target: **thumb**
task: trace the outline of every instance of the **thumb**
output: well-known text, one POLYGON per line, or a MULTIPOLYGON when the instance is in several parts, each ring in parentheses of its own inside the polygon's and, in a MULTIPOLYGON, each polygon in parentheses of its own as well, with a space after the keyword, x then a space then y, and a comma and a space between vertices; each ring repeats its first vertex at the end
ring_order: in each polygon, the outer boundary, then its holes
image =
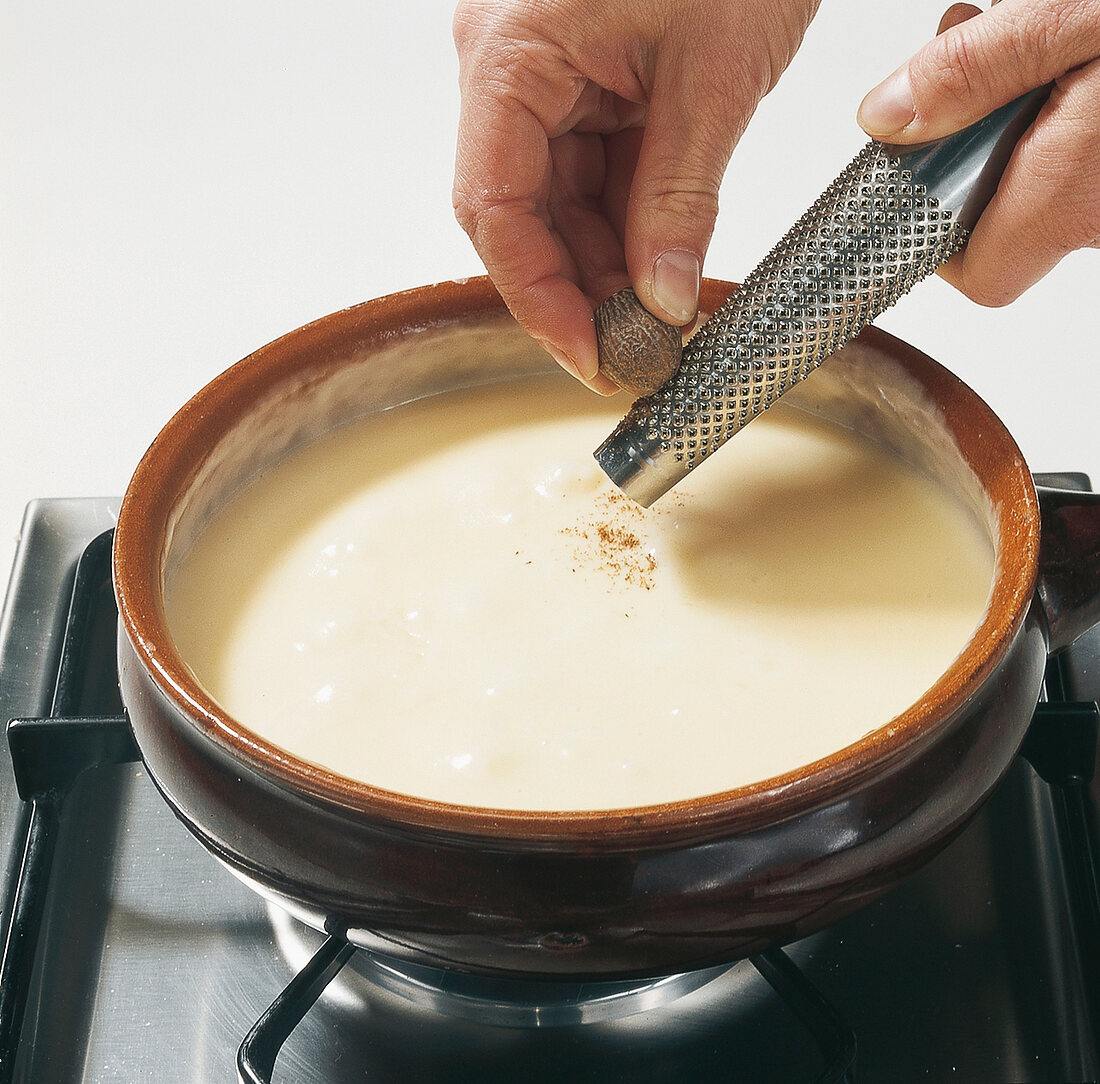
POLYGON ((639 298, 650 311, 663 320, 682 327, 696 316, 702 264, 717 217, 719 187, 734 147, 761 94, 737 95, 692 92, 694 80, 682 78, 655 85, 631 185, 625 222, 624 243, 628 274, 639 298), (724 111, 715 99, 745 103, 745 109, 724 111))
POLYGON ((992 8, 943 31, 864 98, 858 112, 858 122, 871 137, 887 142, 912 143, 938 138, 964 128, 1026 92, 1046 84, 1096 55, 1100 42, 1100 26, 1088 10, 1090 5, 1058 0, 1002 0, 992 8))

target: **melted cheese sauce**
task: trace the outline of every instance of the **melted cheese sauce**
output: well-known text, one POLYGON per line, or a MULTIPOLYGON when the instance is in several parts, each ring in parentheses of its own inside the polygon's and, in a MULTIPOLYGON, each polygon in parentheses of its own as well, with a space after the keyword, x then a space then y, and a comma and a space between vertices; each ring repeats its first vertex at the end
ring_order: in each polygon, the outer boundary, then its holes
POLYGON ((199 681, 239 722, 300 757, 381 787, 445 801, 506 808, 595 810, 688 798, 771 777, 833 752, 901 713, 935 682, 965 645, 984 612, 993 574, 992 546, 971 516, 902 463, 859 437, 780 403, 647 511, 618 493, 590 455, 624 409, 562 380, 531 380, 442 396, 397 408, 333 433, 274 467, 220 511, 168 583, 171 631, 199 681))

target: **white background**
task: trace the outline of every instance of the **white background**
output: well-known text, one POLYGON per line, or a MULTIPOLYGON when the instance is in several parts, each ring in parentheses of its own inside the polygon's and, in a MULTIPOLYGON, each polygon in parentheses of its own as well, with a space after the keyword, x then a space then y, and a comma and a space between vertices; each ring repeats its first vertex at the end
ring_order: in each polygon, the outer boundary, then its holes
MULTIPOLYGON (((93 3, 0 0, 0 570, 10 565, 24 505, 33 496, 116 496, 159 427, 200 386, 253 348, 319 315, 397 289, 481 272, 477 258, 451 216, 450 184, 458 100, 448 0, 301 0, 193 0, 186 4, 104 0, 93 3)), ((827 1, 790 70, 761 108, 731 163, 707 270, 716 277, 741 279, 865 142, 853 118, 862 95, 933 33, 944 0, 827 1)), ((981 310, 938 280, 925 282, 878 322, 955 370, 1000 413, 1034 470, 1085 469, 1100 485, 1100 446, 1093 421, 1100 398, 1100 252, 1074 254, 1027 296, 1004 310, 981 310)))

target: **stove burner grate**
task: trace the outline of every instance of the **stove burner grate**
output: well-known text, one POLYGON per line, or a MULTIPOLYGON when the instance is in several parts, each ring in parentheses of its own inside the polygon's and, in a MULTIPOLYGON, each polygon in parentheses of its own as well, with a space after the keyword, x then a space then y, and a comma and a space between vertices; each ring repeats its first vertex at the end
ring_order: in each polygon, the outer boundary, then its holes
MULTIPOLYGON (((340 933, 329 936, 306 965, 276 999, 245 1038, 238 1053, 238 1072, 241 1084, 270 1084, 276 1059, 284 1043, 325 989, 357 951, 340 933)), ((782 950, 775 948, 751 957, 751 963, 811 1033, 825 1061, 825 1067, 815 1084, 853 1084, 857 1037, 837 1009, 821 994, 782 950)), ((718 968, 702 973, 700 985, 726 969, 718 968)), ((673 976, 689 980, 694 976, 673 976)))

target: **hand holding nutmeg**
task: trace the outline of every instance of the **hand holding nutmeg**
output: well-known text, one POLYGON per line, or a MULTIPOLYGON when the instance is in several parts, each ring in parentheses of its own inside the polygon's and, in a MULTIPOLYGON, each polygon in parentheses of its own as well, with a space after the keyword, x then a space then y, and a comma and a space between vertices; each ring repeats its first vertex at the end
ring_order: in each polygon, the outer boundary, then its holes
POLYGON ((734 146, 758 103, 794 54, 820 0, 782 0, 770 5, 747 0, 600 0, 459 0, 453 21, 461 94, 453 200, 457 219, 469 235, 513 316, 561 365, 599 393, 612 391, 611 381, 600 372, 593 311, 601 299, 632 284, 651 312, 672 323, 686 324, 695 317, 700 279, 717 212, 720 183, 734 146))
POLYGON ((658 389, 679 370, 682 354, 682 334, 680 328, 663 322, 644 307, 632 288, 628 287, 605 299, 594 312, 600 373, 607 375, 621 388, 637 396, 647 395, 658 389))

